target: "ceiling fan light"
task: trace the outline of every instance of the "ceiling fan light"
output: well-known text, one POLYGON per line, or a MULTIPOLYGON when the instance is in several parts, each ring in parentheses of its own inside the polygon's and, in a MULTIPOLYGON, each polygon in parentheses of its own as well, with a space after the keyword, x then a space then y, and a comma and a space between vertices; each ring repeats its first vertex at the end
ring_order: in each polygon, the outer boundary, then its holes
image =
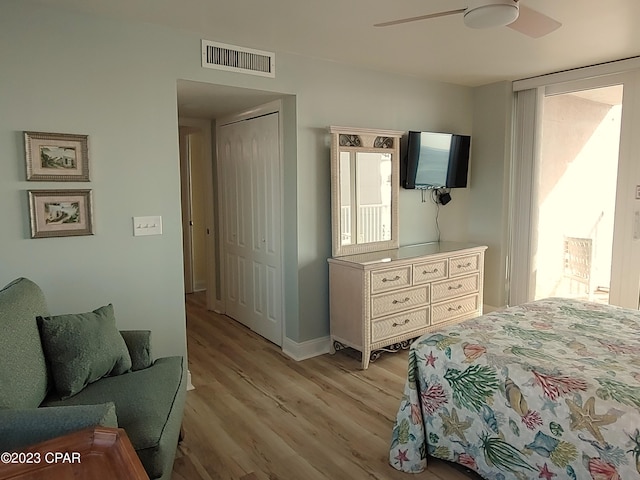
POLYGON ((519 11, 518 4, 513 1, 507 1, 505 2, 494 2, 493 4, 483 5, 476 7, 467 9, 464 14, 464 21, 465 25, 471 28, 478 28, 478 29, 499 27, 507 25, 515 21, 518 17, 519 11))

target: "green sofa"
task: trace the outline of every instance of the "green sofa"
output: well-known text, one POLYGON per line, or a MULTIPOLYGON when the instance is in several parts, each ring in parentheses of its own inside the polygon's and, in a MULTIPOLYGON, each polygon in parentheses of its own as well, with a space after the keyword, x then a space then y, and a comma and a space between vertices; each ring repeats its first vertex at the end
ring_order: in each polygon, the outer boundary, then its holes
POLYGON ((186 366, 183 357, 166 357, 152 361, 150 350, 150 331, 116 331, 111 305, 83 315, 50 316, 43 293, 37 285, 28 279, 19 278, 0 290, 0 451, 18 450, 22 447, 88 427, 98 425, 124 428, 150 478, 170 479, 179 436, 186 394, 186 366), (105 368, 101 352, 116 349, 118 360, 109 359, 105 368))

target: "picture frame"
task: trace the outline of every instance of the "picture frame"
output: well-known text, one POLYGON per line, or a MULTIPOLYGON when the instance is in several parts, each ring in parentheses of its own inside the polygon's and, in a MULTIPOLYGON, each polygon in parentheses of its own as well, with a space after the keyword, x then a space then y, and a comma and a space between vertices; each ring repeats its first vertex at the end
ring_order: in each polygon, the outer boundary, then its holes
POLYGON ((89 235, 93 235, 93 219, 92 190, 83 189, 75 190, 28 190, 31 233, 31 238, 42 238, 89 235))
POLYGON ((69 181, 89 182, 88 135, 71 134, 24 131, 26 174, 28 181, 69 181))

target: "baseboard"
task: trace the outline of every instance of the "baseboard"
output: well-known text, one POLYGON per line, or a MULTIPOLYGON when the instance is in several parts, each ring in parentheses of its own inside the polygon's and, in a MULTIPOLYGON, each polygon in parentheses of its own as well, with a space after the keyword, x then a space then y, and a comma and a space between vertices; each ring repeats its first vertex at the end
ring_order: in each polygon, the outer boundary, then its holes
POLYGON ((285 337, 283 343, 282 349, 285 354, 295 360, 300 361, 317 356, 329 353, 330 349, 330 337, 327 336, 299 343, 285 337))
POLYGON ((187 391, 194 390, 195 388, 193 384, 192 383, 192 378, 190 370, 187 370, 187 391))

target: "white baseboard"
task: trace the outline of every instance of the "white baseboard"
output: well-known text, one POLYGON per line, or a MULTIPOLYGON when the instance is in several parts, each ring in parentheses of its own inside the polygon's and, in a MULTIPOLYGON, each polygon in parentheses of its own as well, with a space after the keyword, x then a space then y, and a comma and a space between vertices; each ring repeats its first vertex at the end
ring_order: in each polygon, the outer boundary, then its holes
POLYGON ((193 384, 192 383, 192 379, 190 370, 188 370, 187 373, 187 391, 194 390, 195 388, 193 384))
POLYGON ((300 361, 317 356, 329 353, 330 349, 330 337, 327 336, 299 343, 285 337, 283 343, 282 349, 285 354, 295 360, 300 361))

